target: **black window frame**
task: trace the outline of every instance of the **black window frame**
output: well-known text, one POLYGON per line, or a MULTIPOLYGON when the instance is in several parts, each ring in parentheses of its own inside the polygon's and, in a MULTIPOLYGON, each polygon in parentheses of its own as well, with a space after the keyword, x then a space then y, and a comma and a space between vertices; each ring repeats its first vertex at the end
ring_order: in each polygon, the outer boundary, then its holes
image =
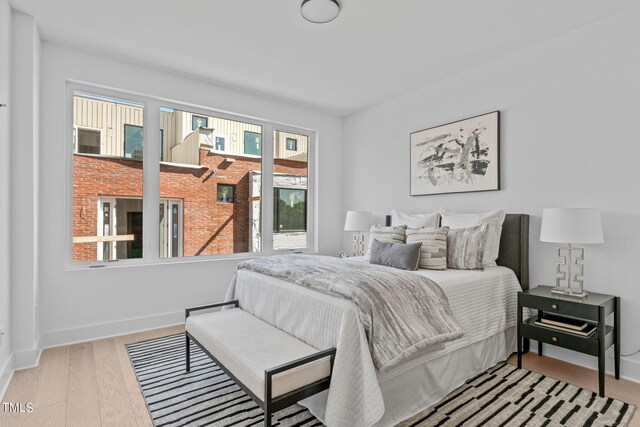
POLYGON ((194 114, 192 116, 192 131, 194 131, 198 129, 199 127, 208 128, 209 124, 208 123, 208 117, 194 114), (199 119, 203 119, 205 123, 205 126, 202 126, 194 127, 195 125, 195 120, 199 118, 199 119))
POLYGON ((243 136, 243 148, 244 154, 260 156, 262 156, 262 147, 263 143, 262 136, 263 135, 261 132, 257 132, 246 130, 245 129, 243 136), (247 153, 246 147, 247 145, 247 135, 249 134, 260 137, 259 138, 259 143, 260 149, 258 154, 247 153))
POLYGON ((236 202, 236 184, 222 183, 218 183, 216 189, 216 202, 220 204, 235 204, 236 202), (229 201, 229 200, 225 202, 220 200, 220 192, 222 187, 227 187, 232 189, 232 194, 231 201, 229 201))
POLYGON ((286 137, 285 146, 288 151, 298 151, 298 140, 295 138, 286 137), (292 142, 293 142, 293 148, 289 148, 289 143, 292 142))
POLYGON ((274 198, 273 207, 274 211, 273 222, 273 233, 276 234, 282 233, 303 232, 307 232, 308 228, 308 189, 279 187, 274 187, 274 198), (280 198, 280 190, 299 191, 303 191, 305 199, 304 200, 304 229, 287 230, 285 229, 280 230, 278 226, 279 224, 280 206, 279 202, 280 198))
POLYGON ((127 148, 127 127, 135 128, 139 128, 142 132, 142 147, 144 147, 144 126, 137 125, 125 123, 123 126, 123 152, 122 157, 125 158, 133 160, 143 160, 143 155, 139 158, 133 156, 134 151, 133 153, 132 151, 132 157, 128 158, 127 156, 126 158, 127 148))

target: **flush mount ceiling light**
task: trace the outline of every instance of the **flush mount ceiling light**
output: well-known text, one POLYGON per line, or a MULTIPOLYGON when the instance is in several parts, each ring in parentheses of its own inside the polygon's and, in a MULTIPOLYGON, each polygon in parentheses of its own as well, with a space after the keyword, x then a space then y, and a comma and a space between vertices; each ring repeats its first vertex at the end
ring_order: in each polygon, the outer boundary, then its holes
POLYGON ((301 15, 308 21, 314 23, 326 23, 332 21, 339 15, 340 7, 337 0, 303 0, 301 7, 301 15))

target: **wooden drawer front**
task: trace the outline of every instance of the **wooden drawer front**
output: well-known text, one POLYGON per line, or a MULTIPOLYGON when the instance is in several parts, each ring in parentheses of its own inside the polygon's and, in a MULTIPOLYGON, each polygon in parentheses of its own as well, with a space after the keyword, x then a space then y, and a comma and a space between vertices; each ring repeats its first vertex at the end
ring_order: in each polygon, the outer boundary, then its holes
POLYGON ((521 332, 523 337, 530 338, 545 343, 596 356, 598 355, 598 343, 597 339, 582 337, 560 332, 558 332, 541 327, 525 324, 521 324, 521 332))
POLYGON ((567 315, 593 321, 598 321, 598 306, 582 304, 575 302, 557 299, 554 299, 521 293, 520 292, 518 297, 521 305, 532 309, 541 310, 547 312, 567 315))

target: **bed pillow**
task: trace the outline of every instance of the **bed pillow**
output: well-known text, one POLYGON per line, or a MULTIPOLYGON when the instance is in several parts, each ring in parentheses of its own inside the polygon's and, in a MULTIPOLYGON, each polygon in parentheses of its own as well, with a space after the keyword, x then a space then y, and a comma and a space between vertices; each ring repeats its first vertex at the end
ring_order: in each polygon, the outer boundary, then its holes
POLYGON ((421 242, 409 244, 382 242, 374 238, 371 246, 370 263, 375 264, 382 265, 404 270, 413 271, 417 270, 420 257, 421 242))
POLYGON ((502 227, 505 217, 505 212, 502 210, 498 210, 481 213, 474 213, 468 214, 454 213, 445 208, 440 208, 441 226, 447 226, 451 229, 467 228, 477 226, 484 224, 489 224, 489 228, 487 234, 487 241, 485 247, 483 263, 485 267, 496 266, 496 261, 499 255, 500 239, 502 231, 502 227))
POLYGON ((405 225, 409 228, 434 227, 438 227, 439 223, 439 213, 425 213, 409 214, 394 210, 391 211, 391 226, 405 225))
POLYGON ((482 225, 468 228, 454 229, 449 230, 447 236, 447 268, 466 270, 484 270, 484 265, 483 261, 487 239, 487 235, 490 224, 484 224, 482 225))
POLYGON ((436 227, 424 227, 420 228, 408 228, 406 231, 406 244, 421 243, 419 268, 437 270, 447 270, 447 236, 449 228, 445 227, 440 228, 436 227))
POLYGON ((370 259, 371 246, 375 238, 381 242, 396 243, 405 243, 406 233, 406 226, 387 226, 373 225, 370 230, 368 251, 365 256, 365 260, 369 261, 370 259))

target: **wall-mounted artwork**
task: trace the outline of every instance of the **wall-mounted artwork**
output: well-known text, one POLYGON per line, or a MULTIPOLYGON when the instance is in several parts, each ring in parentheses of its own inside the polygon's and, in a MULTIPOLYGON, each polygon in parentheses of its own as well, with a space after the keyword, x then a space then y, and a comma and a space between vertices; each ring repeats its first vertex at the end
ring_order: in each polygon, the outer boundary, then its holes
POLYGON ((499 111, 489 113, 412 133, 410 137, 410 166, 411 172, 410 192, 411 196, 480 191, 499 190, 499 111))

